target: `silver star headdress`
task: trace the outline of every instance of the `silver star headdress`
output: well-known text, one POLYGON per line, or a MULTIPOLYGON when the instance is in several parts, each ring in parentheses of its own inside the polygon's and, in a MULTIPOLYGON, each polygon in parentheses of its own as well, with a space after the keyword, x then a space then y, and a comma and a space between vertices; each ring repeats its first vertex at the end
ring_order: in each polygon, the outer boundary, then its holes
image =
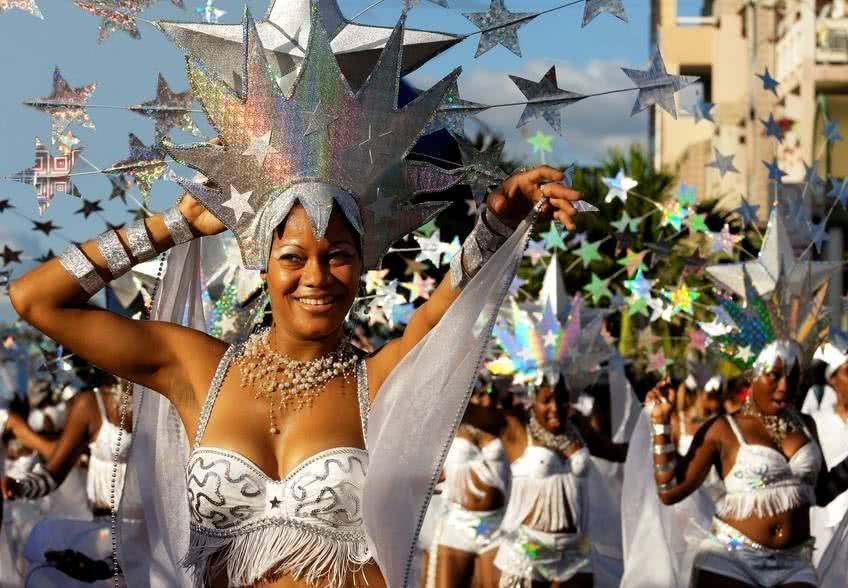
POLYGON ((417 195, 444 191, 461 181, 464 170, 447 171, 425 162, 404 161, 434 116, 448 89, 460 73, 458 68, 403 108, 397 108, 405 13, 393 31, 373 70, 357 92, 353 91, 341 71, 317 9, 313 6, 309 40, 303 65, 288 97, 279 88, 269 67, 252 17, 245 11, 243 83, 239 94, 188 58, 188 78, 193 93, 225 145, 204 144, 178 147, 165 142, 164 147, 174 159, 199 171, 216 189, 184 181, 184 186, 236 235, 246 268, 265 269, 274 229, 284 220, 295 203, 300 203, 308 213, 316 239, 323 237, 335 205, 360 235, 365 269, 376 267, 392 242, 429 220, 446 206, 446 202, 412 203, 417 195))

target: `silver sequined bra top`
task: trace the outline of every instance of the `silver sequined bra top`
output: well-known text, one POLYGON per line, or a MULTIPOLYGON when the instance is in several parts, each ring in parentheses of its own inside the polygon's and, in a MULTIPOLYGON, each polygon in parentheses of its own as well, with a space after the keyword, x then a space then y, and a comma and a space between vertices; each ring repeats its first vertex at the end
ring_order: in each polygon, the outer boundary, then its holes
MULTIPOLYGON (((285 574, 311 582, 324 582, 333 587, 345 585, 350 574, 370 559, 362 516, 362 492, 368 464, 368 452, 359 448, 341 447, 321 451, 301 463, 282 480, 271 479, 254 463, 235 451, 200 445, 214 402, 237 348, 231 345, 220 361, 199 419, 198 427, 186 471, 190 519, 190 546, 182 564, 192 570, 196 586, 204 586, 225 573, 230 586, 248 586, 270 576, 285 574)), ((365 362, 360 360, 356 370, 357 386, 364 437, 367 425, 368 395, 365 362)))

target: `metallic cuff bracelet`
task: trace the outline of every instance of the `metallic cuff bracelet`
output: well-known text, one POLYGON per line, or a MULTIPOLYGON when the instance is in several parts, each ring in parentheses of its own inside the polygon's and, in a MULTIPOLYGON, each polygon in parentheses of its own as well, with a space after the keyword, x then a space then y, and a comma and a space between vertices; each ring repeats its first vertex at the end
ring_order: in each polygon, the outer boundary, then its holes
POLYGON ((96 240, 97 245, 106 262, 113 279, 117 279, 129 270, 132 265, 131 261, 115 230, 107 230, 99 235, 96 240))
POLYGON ((653 436, 661 435, 666 435, 671 434, 672 428, 670 424, 666 424, 652 423, 651 425, 652 431, 653 436))
POLYGON ((126 229, 127 238, 131 255, 139 263, 146 261, 156 257, 157 253, 149 236, 143 219, 139 219, 128 225, 126 229))
POLYGON ((194 237, 189 224, 181 212, 178 206, 174 206, 163 213, 163 219, 175 246, 192 240, 194 237))
POLYGON ((512 230, 495 216, 489 212, 487 208, 483 207, 478 216, 476 224, 464 242, 461 251, 455 255, 451 263, 450 271, 452 287, 457 288, 464 287, 467 283, 503 244, 511 234, 512 230))
POLYGON ((72 244, 60 255, 58 259, 63 268, 72 276, 76 279, 87 294, 92 295, 104 287, 105 283, 96 271, 95 267, 76 245, 72 244))
POLYGON ((653 453, 656 455, 662 455, 676 452, 676 448, 674 444, 670 443, 665 444, 657 444, 653 445, 653 453))
POLYGON ((676 482, 672 480, 664 483, 657 484, 657 490, 660 494, 669 492, 671 490, 676 486, 676 482))
POLYGON ((655 474, 661 474, 670 472, 675 470, 677 463, 677 459, 673 459, 661 464, 654 464, 654 470, 655 474))

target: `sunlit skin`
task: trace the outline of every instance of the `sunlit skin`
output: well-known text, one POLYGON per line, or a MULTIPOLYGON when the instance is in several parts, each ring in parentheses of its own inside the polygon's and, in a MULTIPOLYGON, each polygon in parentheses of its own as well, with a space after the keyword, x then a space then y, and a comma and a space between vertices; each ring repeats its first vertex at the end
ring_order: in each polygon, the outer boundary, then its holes
MULTIPOLYGON (((159 392, 173 403, 189 436, 193 433, 213 375, 227 344, 202 332, 169 323, 130 320, 113 313, 86 305, 87 295, 54 258, 9 284, 10 301, 21 317, 67 349, 105 371, 159 392)), ((303 208, 295 206, 274 236, 265 277, 273 316, 270 344, 275 351, 298 360, 312 360, 336 349, 344 331, 344 322, 357 291, 362 267, 356 236, 339 212, 334 212, 325 236, 316 240, 303 208)), ((310 407, 278 416, 279 435, 270 435, 268 402, 241 388, 238 365, 227 372, 201 444, 240 452, 273 479, 280 479, 307 458, 323 450, 338 447, 364 447, 354 381, 340 378, 329 382, 310 407)), ((543 166, 511 176, 488 196, 487 207, 510 226, 516 226, 544 196, 541 219, 555 219, 573 231, 575 210, 571 203, 581 194, 562 185, 563 172, 543 166), (538 187, 545 182, 544 194, 538 187)), ((372 403, 380 387, 399 361, 435 326, 460 293, 444 279, 427 301, 416 310, 402 335, 383 346, 367 359, 369 397, 372 403)), ((178 207, 196 235, 216 235, 226 228, 192 196, 185 194, 178 207)), ((146 219, 147 230, 157 251, 167 250, 173 244, 160 214, 146 219)), ((93 240, 80 247, 104 279, 111 279, 105 262, 93 240)), ((307 582, 282 575, 255 585, 277 588, 306 588, 307 582)), ((385 585, 375 563, 361 570, 370 588, 385 585)), ((363 578, 357 575, 348 585, 363 585, 363 578)), ((117 232, 126 247, 126 230, 117 232)), ((221 576, 214 585, 226 585, 226 578, 221 576)))
MULTIPOLYGON (((676 476, 677 484, 671 491, 660 494, 661 501, 668 505, 678 503, 699 488, 713 466, 725 477, 735 463, 739 445, 734 433, 725 419, 715 419, 704 424, 697 432, 689 452, 681 458, 675 472, 657 475, 657 479, 663 482, 676 476)), ((809 518, 809 506, 802 506, 768 517, 751 517, 739 520, 725 519, 726 522, 754 541, 767 547, 781 549, 801 544, 810 537, 809 518)), ((752 400, 764 415, 778 415, 789 408, 798 391, 801 370, 796 364, 785 370, 782 358, 778 358, 771 369, 766 369, 751 381, 752 400)), ((748 444, 771 447, 779 451, 788 459, 811 440, 802 432, 795 432, 785 438, 781 446, 776 446, 764 424, 757 417, 738 414, 734 416, 748 444)), ((647 394, 646 401, 655 403, 652 413, 652 421, 667 423, 671 418, 676 392, 669 379, 663 379, 647 394)), ((735 588, 749 585, 716 574, 698 571, 696 585, 702 587, 735 588)), ((802 414, 805 424, 817 442, 817 435, 813 420, 802 414)), ((818 478, 820 483, 828 476, 824 469, 818 478)), ((785 587, 800 587, 808 584, 786 584, 785 587)), ((667 443, 664 435, 656 442, 667 443)))
POLYGON ((837 396, 837 400, 834 406, 835 413, 845 421, 848 421, 848 363, 841 365, 829 378, 829 384, 835 391, 837 396))

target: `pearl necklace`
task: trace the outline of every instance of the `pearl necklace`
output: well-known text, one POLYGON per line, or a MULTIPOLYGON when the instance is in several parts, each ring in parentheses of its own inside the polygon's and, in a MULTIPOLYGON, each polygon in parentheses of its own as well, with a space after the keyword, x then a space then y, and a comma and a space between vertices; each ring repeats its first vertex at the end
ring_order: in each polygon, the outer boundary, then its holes
POLYGON ((583 445, 583 441, 579 432, 573 424, 570 419, 566 419, 564 432, 560 434, 556 434, 552 433, 543 427, 537 419, 535 413, 531 411, 528 426, 531 437, 541 445, 545 447, 562 453, 563 455, 567 454, 578 445, 583 445))
POLYGON ((256 398, 263 398, 269 401, 270 434, 279 434, 276 415, 287 410, 297 411, 309 406, 324 389, 329 381, 341 376, 347 381, 354 370, 358 358, 348 338, 342 340, 337 349, 326 355, 308 361, 294 360, 275 351, 270 345, 270 328, 265 328, 251 335, 244 344, 235 359, 240 368, 242 388, 254 390, 256 398))

